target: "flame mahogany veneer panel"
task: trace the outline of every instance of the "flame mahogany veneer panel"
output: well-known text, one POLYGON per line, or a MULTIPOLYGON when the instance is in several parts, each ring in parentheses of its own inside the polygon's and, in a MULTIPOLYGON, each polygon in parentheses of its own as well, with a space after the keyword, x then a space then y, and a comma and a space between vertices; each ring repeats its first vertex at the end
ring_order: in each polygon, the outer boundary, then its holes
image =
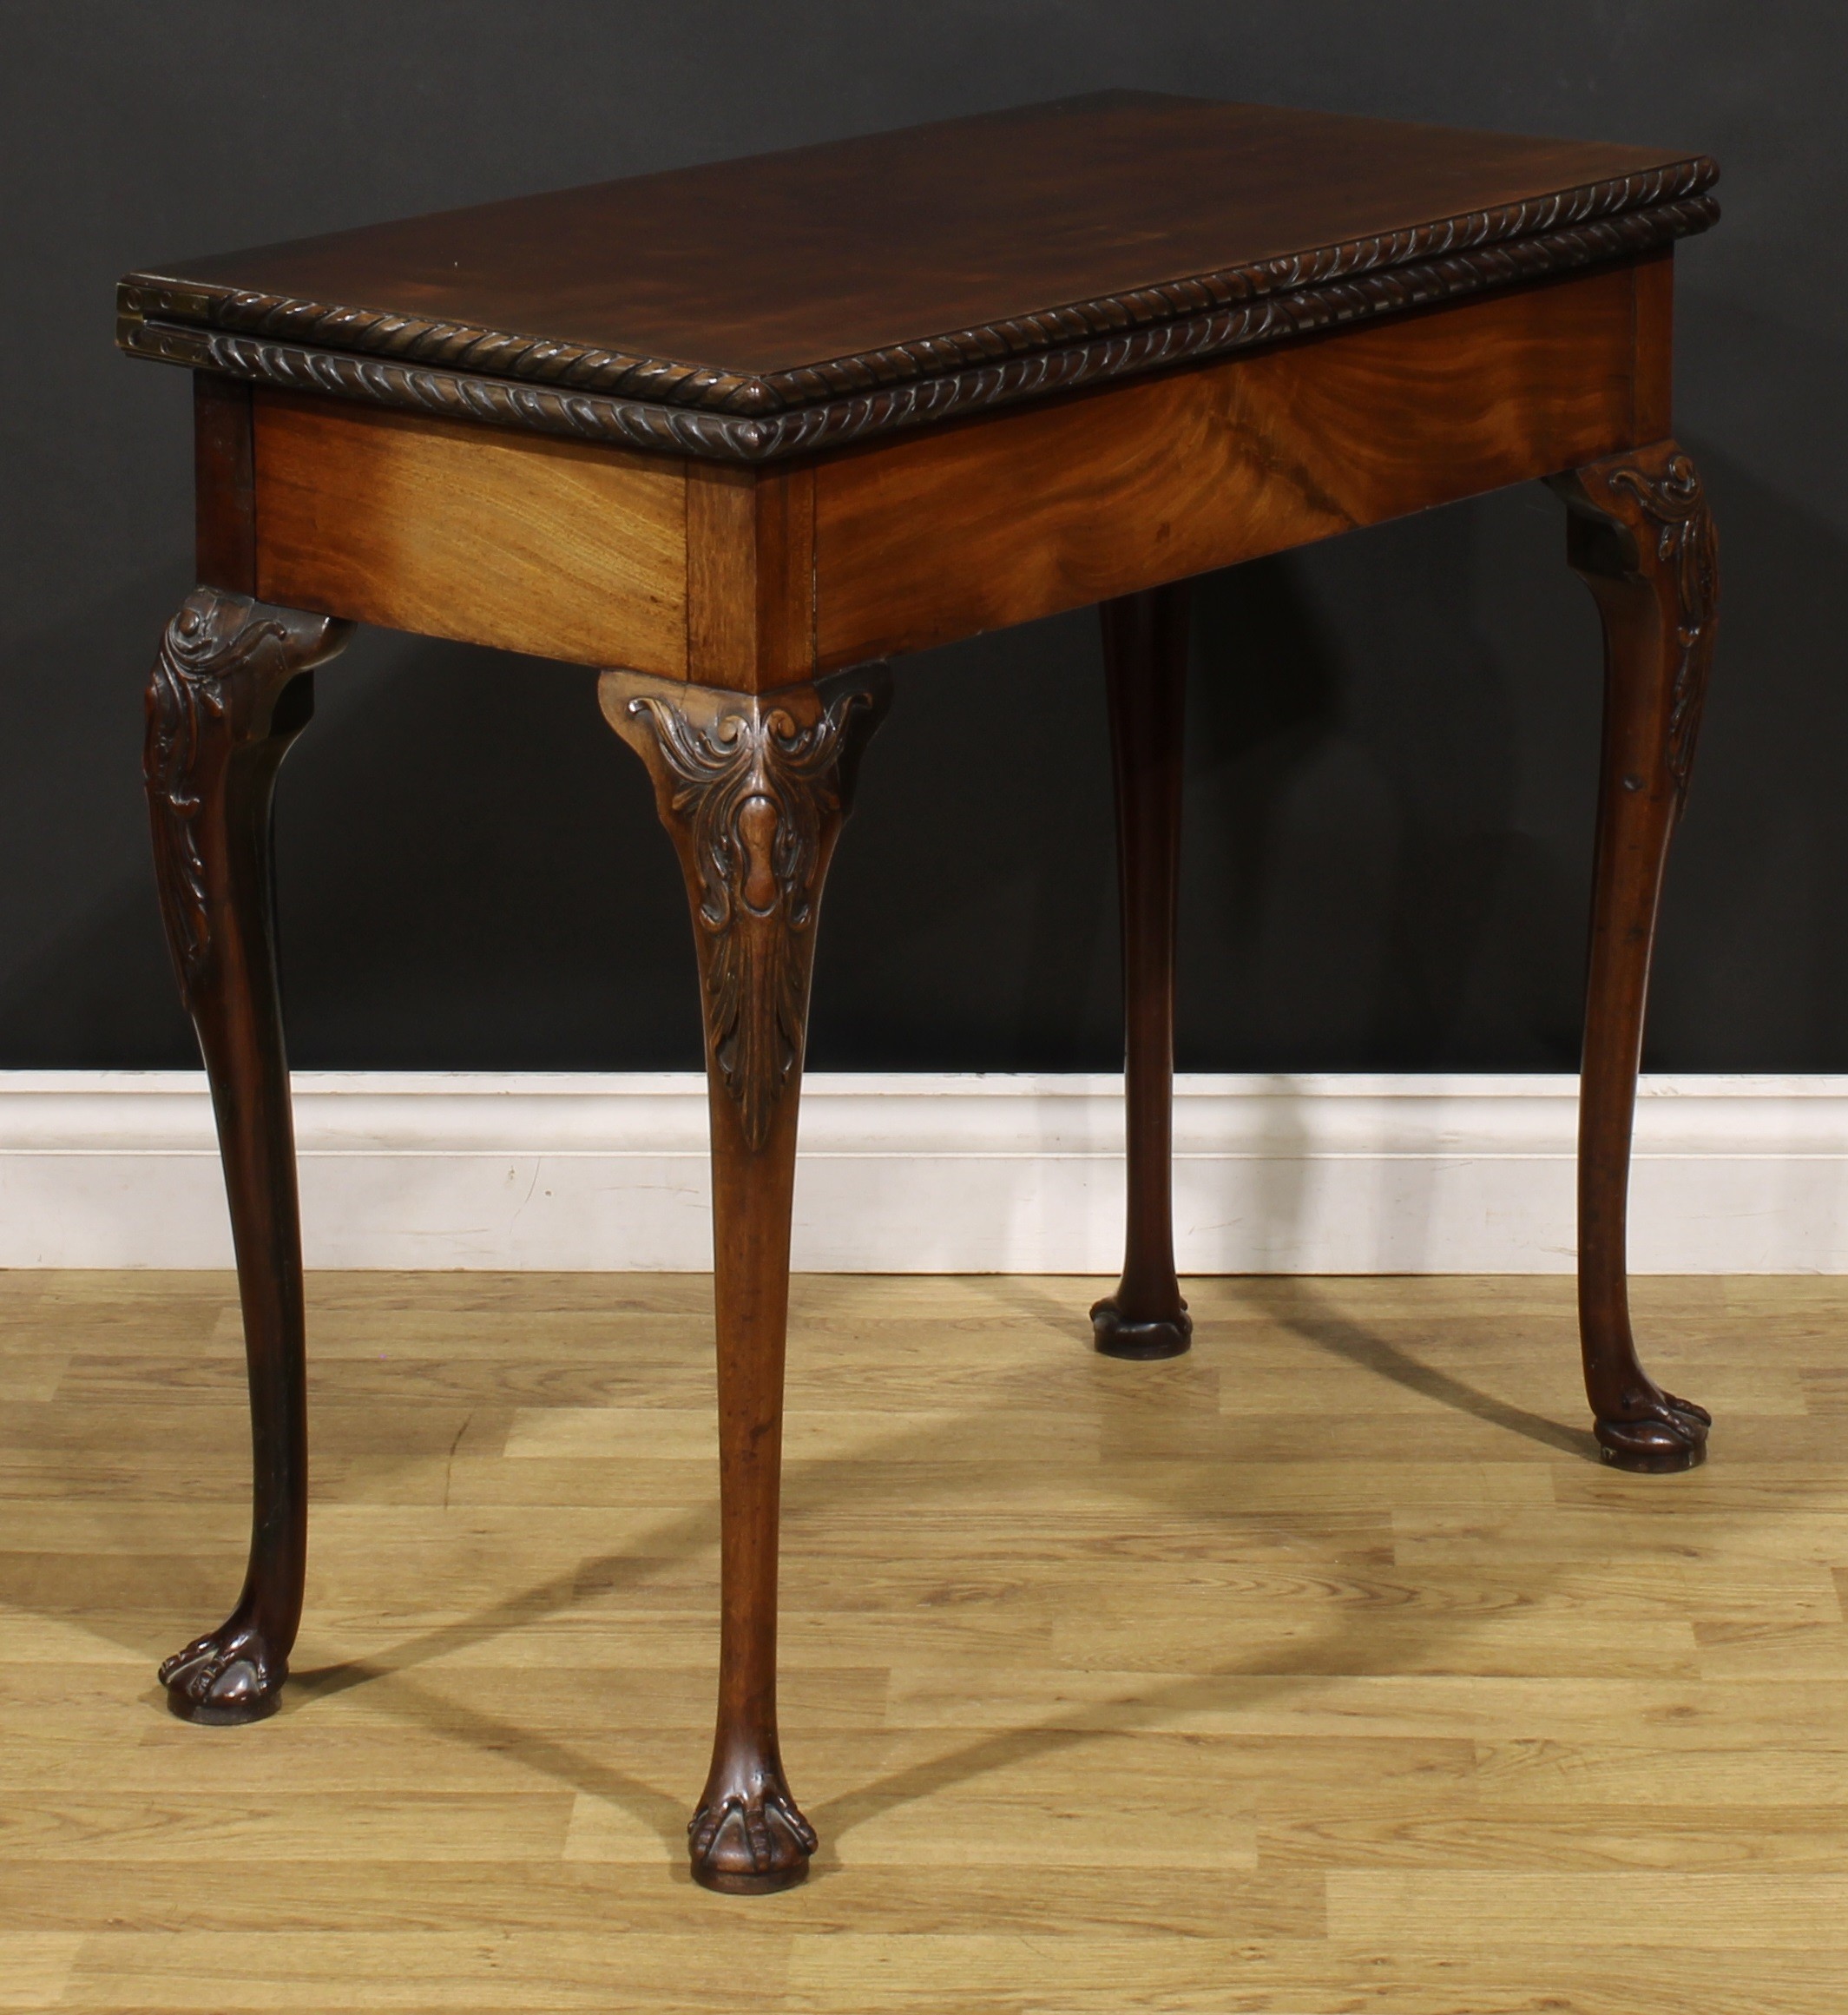
POLYGON ((1109 598, 1580 464, 1667 429, 1666 258, 1396 319, 845 453, 817 465, 815 504, 818 656, 823 668, 933 645, 1109 598))

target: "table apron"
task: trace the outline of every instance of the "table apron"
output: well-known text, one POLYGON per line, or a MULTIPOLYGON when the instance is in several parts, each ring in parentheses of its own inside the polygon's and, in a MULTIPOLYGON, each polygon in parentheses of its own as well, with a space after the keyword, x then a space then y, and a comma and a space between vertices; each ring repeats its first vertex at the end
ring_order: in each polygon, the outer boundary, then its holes
POLYGON ((1148 588, 1581 464, 1669 431, 1667 257, 1340 332, 1080 398, 854 451, 819 465, 815 497, 818 657, 822 668, 933 645, 1148 588))
POLYGON ((753 691, 1100 602, 1582 464, 1668 433, 1672 255, 1666 254, 802 460, 753 468, 687 460, 366 407, 339 399, 227 385, 212 409, 214 449, 200 461, 202 578, 290 607, 536 655, 753 691), (225 530, 233 507, 249 516, 250 578, 214 580, 208 555, 237 549, 225 530), (233 497, 226 414, 248 399, 249 469, 233 497))

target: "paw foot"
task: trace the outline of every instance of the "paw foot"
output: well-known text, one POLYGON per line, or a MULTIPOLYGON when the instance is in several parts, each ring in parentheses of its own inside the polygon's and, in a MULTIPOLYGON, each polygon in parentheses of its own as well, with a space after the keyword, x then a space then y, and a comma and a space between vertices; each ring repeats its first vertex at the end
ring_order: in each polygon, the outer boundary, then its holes
POLYGON ((733 1789, 707 1800, 687 1826, 694 1880, 710 1889, 728 1893, 763 1893, 790 1887, 805 1879, 818 1837, 779 1781, 760 1780, 747 1790, 733 1789))
POLYGON ((1615 1467, 1641 1473, 1668 1473, 1693 1468, 1705 1459, 1711 1416, 1704 1408, 1663 1392, 1652 1400, 1646 1414, 1635 1419, 1595 1421, 1595 1432, 1604 1461, 1615 1467))
POLYGON ((163 1662, 157 1676, 168 1692, 168 1706, 177 1717, 202 1725, 231 1726, 260 1720, 276 1712, 287 1672, 286 1660, 272 1658, 255 1629, 233 1623, 194 1642, 163 1662))
POLYGON ((1175 1316, 1138 1320, 1123 1316, 1114 1298, 1106 1298, 1095 1305, 1090 1312, 1095 1348, 1102 1353, 1128 1360, 1150 1360, 1178 1356, 1191 1348, 1192 1322, 1183 1302, 1175 1316))

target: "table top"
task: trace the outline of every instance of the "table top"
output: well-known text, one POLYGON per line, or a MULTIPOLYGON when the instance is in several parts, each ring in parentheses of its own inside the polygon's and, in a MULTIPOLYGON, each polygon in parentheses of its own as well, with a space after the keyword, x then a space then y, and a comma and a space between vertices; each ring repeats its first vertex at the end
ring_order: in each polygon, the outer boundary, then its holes
POLYGON ((1713 162, 1674 151, 1516 136, 1141 92, 1117 91, 520 199, 148 268, 123 280, 122 340, 129 350, 272 383, 681 451, 756 459, 1192 359, 1641 253, 1713 222, 1713 162))

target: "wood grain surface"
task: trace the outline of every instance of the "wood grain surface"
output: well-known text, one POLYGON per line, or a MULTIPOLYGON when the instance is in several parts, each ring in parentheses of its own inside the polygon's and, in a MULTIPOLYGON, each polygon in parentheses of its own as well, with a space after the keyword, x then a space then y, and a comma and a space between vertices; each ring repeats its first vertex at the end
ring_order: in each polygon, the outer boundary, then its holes
POLYGON ((730 464, 689 462, 687 466, 687 676, 696 682, 752 693, 810 678, 814 665, 814 472, 811 466, 753 471, 730 464))
POLYGON ((267 600, 414 632, 597 665, 622 665, 672 677, 686 675, 686 502, 681 465, 659 458, 439 420, 368 411, 338 400, 259 392, 254 413, 259 592, 267 600))
POLYGON ((195 560, 198 583, 239 594, 255 596, 257 572, 253 457, 253 392, 251 385, 201 372, 194 373, 194 434, 195 560))
POLYGON ((494 377, 743 412, 793 405, 1184 318, 1202 309, 1437 259, 1465 270, 1478 252, 1699 196, 1717 174, 1712 161, 1681 149, 1529 136, 1118 89, 445 212, 148 268, 124 282, 125 310, 339 351, 465 368, 494 377))
POLYGON ((1641 353, 1633 274, 1620 268, 1393 321, 841 454, 819 464, 816 481, 817 642, 823 667, 932 645, 1148 588, 1591 460, 1637 440, 1639 380, 1653 409, 1667 374, 1666 322, 1650 323, 1651 348, 1641 353))
POLYGON ((307 1617, 284 1711, 249 1729, 189 1729, 163 1711, 151 1669, 177 1626, 221 1601, 240 1568, 248 1509, 241 1349, 229 1275, 0 1275, 0 2007, 47 2011, 772 2011, 825 2015, 1280 2012, 1308 2015, 1833 2015, 1848 1999, 1848 1284, 1827 1280, 1639 1281, 1634 1301, 1655 1363, 1722 1419, 1707 1468, 1655 1479, 1601 1470, 1582 1423, 1569 1280, 1192 1281, 1193 1353, 1137 1366, 1093 1353, 1084 1313, 1099 1281, 799 1279, 792 1321, 785 1534, 784 1746, 825 1845, 806 1887, 773 1899, 710 1897, 685 1874, 685 1809, 707 1761, 717 1611, 710 1285, 694 1276, 310 1276, 315 1511, 307 1617))

